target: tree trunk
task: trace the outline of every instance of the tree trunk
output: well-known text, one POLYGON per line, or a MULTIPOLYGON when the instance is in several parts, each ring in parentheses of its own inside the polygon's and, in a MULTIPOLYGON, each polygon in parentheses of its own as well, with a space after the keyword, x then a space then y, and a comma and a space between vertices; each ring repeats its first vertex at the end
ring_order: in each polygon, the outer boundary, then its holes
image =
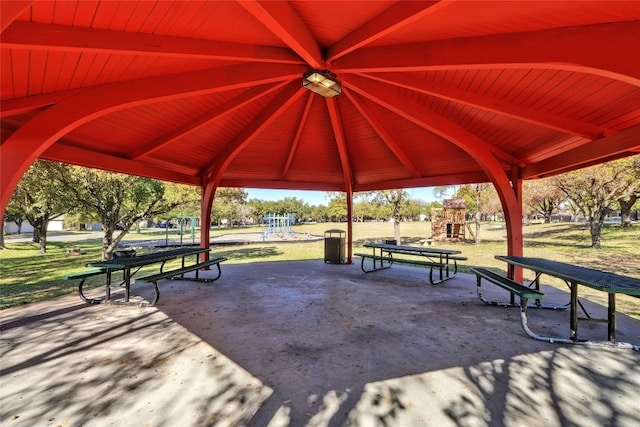
POLYGON ((400 245, 401 244, 400 239, 400 222, 394 219, 394 239, 396 240, 396 244, 400 245))
POLYGON ((619 203, 621 211, 621 228, 628 228, 632 226, 631 217, 631 209, 637 200, 637 196, 632 195, 629 200, 619 200, 619 203))
POLYGON ((594 249, 601 249, 601 233, 603 221, 595 218, 590 218, 590 225, 591 243, 592 241, 591 248, 594 249))
POLYGON ((111 260, 113 251, 112 247, 113 235, 113 231, 105 229, 102 241, 102 260, 105 261, 111 260))
POLYGON ((481 208, 480 210, 481 196, 479 187, 476 187, 475 201, 476 205, 475 220, 475 244, 479 246, 481 242, 480 235, 480 230, 481 208))
POLYGON ((35 235, 37 230, 39 250, 39 254, 46 254, 46 249, 47 231, 49 220, 43 220, 38 226, 37 228, 34 228, 34 233, 35 235))
POLYGON ((41 254, 45 254, 46 252, 46 238, 47 240, 46 230, 40 235, 39 248, 39 253, 41 254))
POLYGON ((394 210, 393 214, 394 222, 394 239, 396 240, 396 244, 400 245, 401 244, 400 239, 400 224, 401 214, 400 210, 401 206, 401 199, 398 198, 395 202, 394 205, 394 210))
POLYGON ((551 216, 553 212, 554 206, 553 202, 548 199, 546 199, 541 202, 540 203, 539 207, 542 212, 544 219, 544 223, 547 224, 551 223, 551 216))
POLYGON ((0 227, 0 250, 5 249, 6 249, 4 235, 5 235, 4 230, 4 220, 2 223, 2 227, 0 227))

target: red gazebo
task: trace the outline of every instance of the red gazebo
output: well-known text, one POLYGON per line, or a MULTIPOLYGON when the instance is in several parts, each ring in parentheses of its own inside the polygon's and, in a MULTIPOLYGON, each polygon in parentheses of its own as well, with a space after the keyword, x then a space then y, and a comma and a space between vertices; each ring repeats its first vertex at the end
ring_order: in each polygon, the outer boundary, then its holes
MULTIPOLYGON (((18 181, 37 157, 203 187, 201 216, 207 224, 215 191, 219 186, 345 191, 350 211, 352 194, 359 191, 492 181, 500 196, 507 221, 508 253, 522 255, 521 180, 547 176, 640 152, 640 3, 633 1, 533 1, 387 1, 365 2, 285 1, 120 1, 4 1, 0 4, 1 32, 1 214, 4 210, 18 181)), ((204 227, 201 245, 209 246, 208 228, 204 227)))

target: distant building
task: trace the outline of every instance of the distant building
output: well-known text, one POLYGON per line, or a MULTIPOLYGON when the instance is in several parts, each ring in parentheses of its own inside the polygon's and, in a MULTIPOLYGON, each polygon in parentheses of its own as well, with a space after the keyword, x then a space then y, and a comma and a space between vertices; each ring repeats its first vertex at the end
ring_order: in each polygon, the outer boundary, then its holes
MULTIPOLYGON (((63 231, 63 224, 64 216, 59 216, 49 222, 47 229, 49 231, 63 231)), ((18 233, 19 226, 14 222, 5 222, 4 226, 5 234, 14 234, 18 233)), ((25 220, 21 223, 20 232, 23 233, 32 233, 34 230, 30 223, 25 220)))

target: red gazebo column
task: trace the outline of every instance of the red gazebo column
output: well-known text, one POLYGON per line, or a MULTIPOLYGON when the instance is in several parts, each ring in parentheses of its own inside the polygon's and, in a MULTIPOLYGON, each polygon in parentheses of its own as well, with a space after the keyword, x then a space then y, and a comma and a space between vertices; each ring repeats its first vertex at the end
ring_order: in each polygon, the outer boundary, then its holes
MULTIPOLYGON (((217 187, 214 182, 208 181, 210 182, 203 182, 202 188, 200 212, 201 219, 200 242, 201 248, 210 248, 210 229, 212 206, 214 200, 217 187)), ((209 259, 209 253, 205 253, 204 261, 209 259)))
POLYGON ((352 260, 353 248, 352 249, 353 238, 352 234, 353 230, 352 223, 353 213, 353 191, 349 190, 346 193, 347 215, 347 264, 352 264, 352 260))
MULTIPOLYGON (((522 196, 522 181, 519 176, 519 168, 513 167, 511 181, 514 195, 517 202, 516 209, 509 209, 509 216, 505 213, 505 217, 507 228, 507 251, 508 255, 517 256, 523 256, 523 234, 522 225, 523 221, 522 196)), ((513 279, 521 283, 523 278, 523 273, 521 268, 515 268, 513 272, 513 279)))

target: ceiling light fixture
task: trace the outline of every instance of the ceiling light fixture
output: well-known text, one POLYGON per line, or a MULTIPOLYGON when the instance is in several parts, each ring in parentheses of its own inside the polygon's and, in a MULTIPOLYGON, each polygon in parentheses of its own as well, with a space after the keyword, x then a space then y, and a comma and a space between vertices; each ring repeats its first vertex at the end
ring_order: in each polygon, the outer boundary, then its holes
POLYGON ((303 86, 308 89, 318 94, 328 98, 341 94, 342 89, 341 85, 337 80, 336 75, 328 70, 310 70, 303 75, 303 86))

